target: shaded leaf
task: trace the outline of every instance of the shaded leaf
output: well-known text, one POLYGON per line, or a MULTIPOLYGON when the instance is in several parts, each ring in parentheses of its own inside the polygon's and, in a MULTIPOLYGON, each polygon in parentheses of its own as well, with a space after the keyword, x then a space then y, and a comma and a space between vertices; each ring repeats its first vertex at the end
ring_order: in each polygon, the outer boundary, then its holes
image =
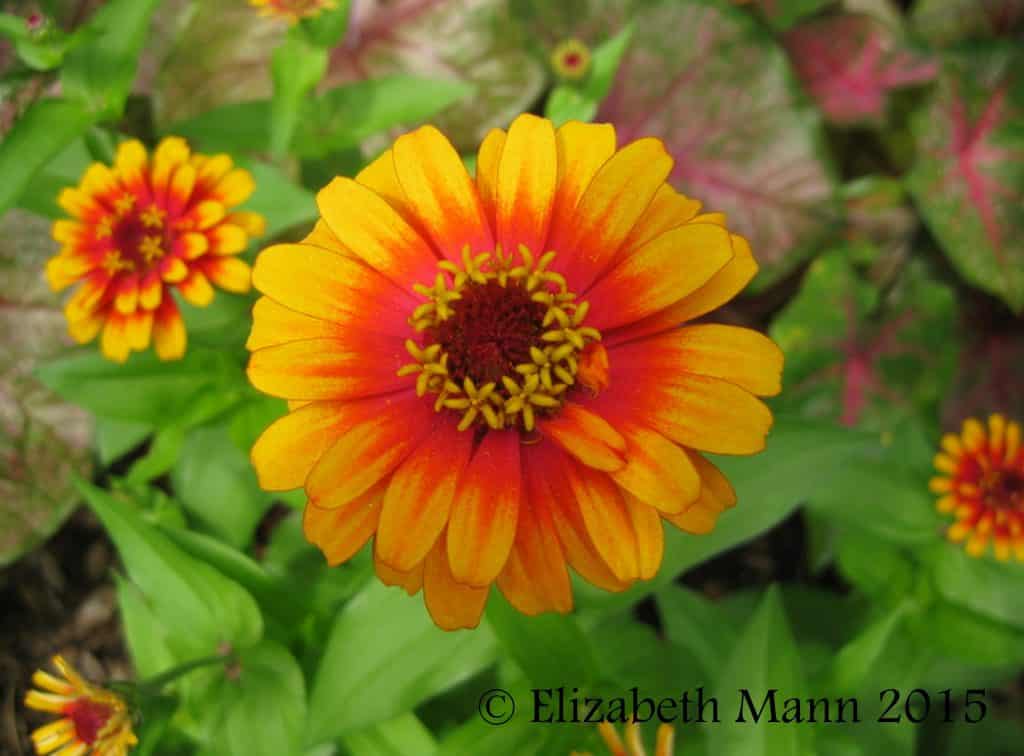
POLYGON ((701 200, 708 211, 726 212, 732 229, 747 237, 763 270, 755 282, 764 286, 795 265, 833 224, 838 206, 833 203, 834 188, 814 111, 802 104, 785 56, 774 40, 739 10, 688 0, 681 2, 659 2, 636 14, 633 43, 621 66, 614 88, 598 112, 598 120, 609 120, 617 126, 620 144, 645 136, 660 136, 676 162, 669 180, 684 193, 701 200))
POLYGON ((890 90, 931 81, 938 71, 937 65, 905 48, 885 24, 868 15, 842 14, 811 20, 792 28, 782 39, 798 74, 828 119, 833 123, 844 124, 863 122, 881 123, 885 115, 887 96, 890 90))
POLYGON ((936 590, 949 602, 972 610, 990 619, 1024 629, 1024 595, 1016 587, 1024 576, 1024 565, 1013 563, 999 563, 989 558, 973 558, 967 555, 962 546, 950 543, 938 543, 925 554, 930 565, 936 590))
POLYGON ((74 474, 87 475, 90 468, 90 420, 86 412, 62 401, 32 375, 37 361, 54 357, 68 348, 67 325, 57 296, 49 291, 42 274, 45 261, 54 251, 48 223, 20 211, 11 211, 0 220, 0 566, 7 564, 51 535, 73 509, 77 498, 70 482, 74 474))
POLYGON ((1015 311, 1024 312, 1024 132, 1019 128, 1024 115, 1024 54, 1018 47, 993 45, 981 52, 947 57, 934 101, 914 119, 914 131, 918 144, 917 161, 907 181, 926 222, 959 272, 971 283, 999 296, 1015 311))
POLYGON ((982 39, 994 37, 1010 37, 1024 26, 1024 0, 918 0, 913 7, 911 19, 915 30, 931 42, 940 45, 953 43, 965 39, 982 39))

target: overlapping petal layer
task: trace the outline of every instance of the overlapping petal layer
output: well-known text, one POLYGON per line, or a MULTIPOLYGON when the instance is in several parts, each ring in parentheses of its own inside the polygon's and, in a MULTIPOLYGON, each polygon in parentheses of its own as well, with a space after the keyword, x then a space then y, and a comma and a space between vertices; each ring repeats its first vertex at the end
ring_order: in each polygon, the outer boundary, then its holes
POLYGON ((568 568, 606 590, 619 591, 658 572, 664 546, 662 519, 692 533, 706 533, 737 498, 725 478, 701 453, 750 454, 763 449, 772 414, 758 398, 779 392, 783 355, 770 339, 743 328, 702 324, 678 327, 732 299, 757 271, 747 242, 726 230, 725 221, 664 183, 673 163, 658 140, 643 139, 617 149, 613 127, 572 122, 556 129, 547 120, 525 115, 483 140, 474 179, 441 133, 429 126, 405 135, 354 179, 336 179, 317 197, 323 220, 302 243, 265 249, 255 265, 254 284, 264 295, 255 308, 249 374, 257 388, 289 400, 292 411, 264 432, 251 454, 264 488, 306 487, 306 534, 336 565, 372 539, 378 577, 411 593, 421 591, 437 625, 450 629, 477 625, 492 583, 522 612, 568 611, 573 607, 568 568))

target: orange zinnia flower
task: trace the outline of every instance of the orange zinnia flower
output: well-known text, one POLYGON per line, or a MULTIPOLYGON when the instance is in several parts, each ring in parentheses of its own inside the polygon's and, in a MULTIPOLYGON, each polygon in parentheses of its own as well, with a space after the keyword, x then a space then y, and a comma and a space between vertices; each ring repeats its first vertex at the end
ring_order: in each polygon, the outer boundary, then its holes
POLYGON ((312 18, 329 9, 337 8, 336 0, 250 0, 251 5, 259 8, 262 15, 282 18, 291 23, 296 23, 304 18, 312 18))
POLYGON ((33 677, 33 683, 43 690, 31 690, 26 694, 25 705, 33 709, 61 714, 62 718, 39 728, 31 735, 37 754, 48 754, 56 752, 55 756, 124 756, 137 742, 124 699, 112 692, 89 684, 60 656, 55 656, 52 661, 63 677, 56 677, 43 670, 37 670, 33 677))
POLYGON ((982 556, 992 541, 996 558, 1004 562, 1013 554, 1024 563, 1024 446, 1021 442, 1021 425, 996 413, 988 418, 988 430, 974 417, 965 421, 960 435, 946 434, 941 441, 942 450, 935 456, 934 465, 944 475, 933 478, 930 484, 931 490, 940 496, 936 505, 940 512, 954 514, 957 521, 948 528, 948 537, 955 542, 966 541, 966 550, 972 556, 982 556))
MULTIPOLYGON (((597 726, 611 756, 646 756, 647 752, 644 746, 639 727, 635 722, 627 723, 624 728, 625 740, 621 739, 614 727, 609 722, 602 722, 597 726)), ((659 726, 654 756, 673 756, 675 736, 674 728, 666 723, 659 726)), ((572 756, 590 756, 589 753, 573 752, 572 756)))
POLYGON ((578 80, 584 78, 589 72, 591 60, 591 53, 589 47, 583 42, 575 38, 571 38, 560 43, 553 51, 551 55, 551 65, 557 75, 562 78, 570 80, 578 80))
POLYGON ((152 338, 160 359, 178 359, 184 354, 187 334, 171 289, 176 288, 189 303, 205 307, 215 295, 210 282, 232 292, 246 292, 250 286, 250 267, 235 256, 246 248, 251 237, 263 235, 263 217, 251 212, 228 212, 249 197, 254 187, 250 173, 234 168, 228 155, 191 155, 185 140, 173 137, 162 140, 150 159, 141 143, 133 140, 120 144, 113 168, 96 162, 87 169, 79 187, 63 189, 57 201, 74 219, 55 221, 52 237, 64 246, 47 264, 46 277, 55 292, 81 282, 65 306, 71 337, 84 344, 101 332, 102 351, 109 359, 123 363, 132 351, 147 349, 152 338))
POLYGON ((264 249, 254 268, 254 284, 264 295, 254 308, 249 377, 258 390, 291 400, 291 413, 265 430, 251 452, 263 488, 279 491, 306 486, 305 534, 335 564, 348 560, 374 534, 378 577, 414 593, 423 587, 428 609, 439 627, 475 627, 493 581, 522 612, 570 611, 572 599, 566 562, 591 583, 616 592, 657 573, 664 545, 660 516, 690 532, 706 532, 736 499, 727 481, 697 450, 746 455, 761 450, 772 419, 768 408, 752 395, 778 392, 783 355, 768 338, 747 329, 717 325, 677 326, 730 300, 757 271, 748 244, 728 231, 720 214, 698 215, 700 205, 665 184, 673 162, 658 139, 641 139, 617 151, 614 127, 571 122, 555 130, 550 121, 524 114, 506 131, 492 130, 480 148, 475 182, 444 135, 429 125, 404 136, 354 179, 337 178, 317 195, 322 219, 302 243, 264 249))

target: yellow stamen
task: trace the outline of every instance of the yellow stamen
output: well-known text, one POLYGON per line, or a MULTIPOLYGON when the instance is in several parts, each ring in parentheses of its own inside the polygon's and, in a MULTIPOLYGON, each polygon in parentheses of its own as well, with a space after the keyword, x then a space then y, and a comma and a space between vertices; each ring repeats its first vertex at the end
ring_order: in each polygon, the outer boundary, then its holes
POLYGON ((148 264, 163 257, 165 253, 161 245, 162 239, 157 236, 146 236, 141 241, 138 248, 139 252, 148 264))
POLYGON ((166 211, 154 205, 151 205, 139 215, 140 219, 147 228, 162 229, 164 224, 164 220, 166 217, 166 211))
POLYGON ((583 324, 589 310, 589 303, 576 301, 575 294, 568 291, 564 276, 547 270, 556 255, 549 251, 538 258, 522 244, 518 248, 518 261, 498 248, 492 253, 472 254, 467 244, 461 252, 462 267, 448 260, 438 263, 439 271, 432 286, 416 284, 413 290, 427 300, 413 311, 408 323, 418 332, 429 334, 457 313, 457 305, 468 288, 496 283, 503 288, 518 287, 546 308, 542 318, 543 332, 538 343, 530 346, 530 362, 515 365, 515 373, 478 388, 468 376, 460 383, 451 377, 447 355, 439 343, 422 346, 410 339, 405 346, 414 361, 398 369, 399 376, 417 376, 416 394, 438 393, 434 409, 459 411, 462 415, 458 428, 464 431, 478 422, 494 429, 519 425, 528 432, 535 428, 537 412, 557 409, 563 401, 562 395, 577 382, 581 354, 587 346, 600 340, 601 333, 583 324))

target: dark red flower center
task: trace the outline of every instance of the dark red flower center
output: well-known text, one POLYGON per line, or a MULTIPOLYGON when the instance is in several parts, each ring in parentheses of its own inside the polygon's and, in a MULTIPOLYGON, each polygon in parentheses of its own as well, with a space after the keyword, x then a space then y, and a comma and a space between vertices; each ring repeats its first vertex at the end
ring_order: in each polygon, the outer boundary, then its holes
POLYGON ((74 723, 76 739, 88 745, 94 744, 113 713, 111 707, 85 698, 79 698, 67 705, 64 710, 64 714, 74 723))
POLYGON ((993 470, 986 474, 982 480, 981 485, 982 490, 989 504, 996 507, 1020 509, 1024 511, 1024 474, 1011 470, 993 470))
POLYGON ((510 284, 504 287, 492 280, 482 285, 470 285, 465 288, 460 299, 452 304, 453 315, 436 327, 435 339, 447 354, 449 376, 460 383, 468 376, 479 386, 492 382, 499 382, 504 375, 515 376, 515 365, 531 362, 530 347, 540 345, 540 337, 544 330, 543 319, 547 308, 544 304, 533 301, 525 290, 517 285, 510 284))
POLYGON ((582 63, 582 56, 577 52, 570 52, 565 55, 564 60, 565 65, 570 68, 576 68, 582 63))

